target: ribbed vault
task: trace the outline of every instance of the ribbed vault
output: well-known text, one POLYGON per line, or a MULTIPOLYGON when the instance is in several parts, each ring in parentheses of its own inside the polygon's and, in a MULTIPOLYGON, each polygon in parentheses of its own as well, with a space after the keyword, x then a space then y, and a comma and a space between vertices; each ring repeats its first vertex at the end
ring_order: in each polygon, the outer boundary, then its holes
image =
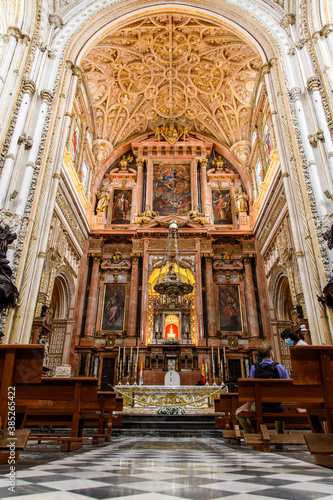
POLYGON ((174 112, 174 118, 184 125, 213 138, 228 147, 239 141, 250 139, 249 120, 256 81, 261 61, 255 49, 237 32, 225 23, 200 15, 170 11, 162 13, 138 16, 111 30, 90 49, 81 62, 93 102, 97 138, 109 141, 114 147, 171 119, 174 112))

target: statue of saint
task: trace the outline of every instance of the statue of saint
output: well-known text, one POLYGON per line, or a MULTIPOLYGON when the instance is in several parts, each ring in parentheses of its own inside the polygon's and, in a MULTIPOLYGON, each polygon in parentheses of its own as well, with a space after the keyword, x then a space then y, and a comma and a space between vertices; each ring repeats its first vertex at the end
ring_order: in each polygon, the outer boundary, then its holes
POLYGON ((109 204, 110 204, 110 195, 106 187, 107 186, 102 186, 102 188, 98 191, 97 196, 98 201, 96 209, 97 212, 107 212, 109 204))
POLYGON ((235 195, 234 194, 236 207, 236 212, 237 216, 240 212, 246 213, 248 210, 248 199, 249 199, 248 195, 244 192, 243 191, 241 186, 238 186, 235 195))
POLYGON ((156 212, 152 211, 150 205, 146 205, 145 207, 145 211, 143 213, 139 212, 138 211, 137 218, 134 222, 136 224, 142 224, 140 225, 146 224, 150 222, 156 217, 158 217, 158 212, 156 212))
POLYGON ((199 208, 196 204, 193 209, 194 210, 189 211, 187 214, 194 223, 197 223, 203 225, 203 226, 209 223, 205 217, 205 214, 199 212, 199 208))
POLYGON ((15 285, 11 282, 12 271, 9 265, 9 261, 6 259, 9 244, 13 243, 13 242, 17 237, 16 233, 12 233, 8 225, 2 226, 0 221, 0 314, 3 309, 9 305, 17 306, 17 303, 19 294, 17 289, 15 285))

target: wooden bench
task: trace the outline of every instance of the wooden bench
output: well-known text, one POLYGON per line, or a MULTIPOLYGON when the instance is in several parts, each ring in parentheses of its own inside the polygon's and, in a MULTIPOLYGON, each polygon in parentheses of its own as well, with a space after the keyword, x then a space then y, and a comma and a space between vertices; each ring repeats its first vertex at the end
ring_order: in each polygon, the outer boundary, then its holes
MULTIPOLYGON (((56 440, 61 442, 61 451, 69 451, 81 448, 84 439, 83 432, 85 414, 89 414, 98 419, 100 416, 100 411, 97 400, 98 379, 86 377, 74 377, 70 378, 43 378, 40 384, 16 385, 16 391, 17 405, 23 407, 26 403, 25 412, 25 416, 21 425, 32 427, 30 426, 36 426, 69 427, 70 431, 70 436, 56 434, 46 435, 42 434, 42 440, 56 440), (50 401, 51 397, 51 406, 44 406, 44 407, 33 405, 37 401, 50 401)), ((40 436, 36 433, 31 436, 37 440, 40 436)))
POLYGON ((252 444, 255 449, 260 449, 264 451, 269 451, 271 444, 288 444, 293 445, 300 444, 305 444, 304 437, 304 429, 310 429, 307 413, 298 413, 295 408, 306 408, 306 404, 314 408, 320 408, 323 401, 323 396, 314 386, 306 386, 303 390, 293 384, 293 380, 289 379, 239 379, 238 384, 240 405, 250 401, 254 401, 256 406, 256 412, 247 412, 242 413, 242 417, 248 417, 255 426, 256 434, 244 434, 244 439, 246 444, 252 444), (267 424, 272 424, 277 420, 283 420, 287 426, 296 429, 302 429, 301 432, 278 434, 268 431, 267 424), (273 403, 281 401, 281 405, 287 409, 282 413, 278 412, 262 412, 262 403, 273 403))
MULTIPOLYGON (((17 384, 36 383, 40 383, 42 378, 44 346, 31 344, 27 345, 0 345, 0 430, 5 433, 0 436, 0 463, 7 463, 10 454, 7 447, 8 439, 12 437, 7 429, 8 417, 9 417, 10 430, 14 427, 20 427, 22 414, 21 409, 18 405, 16 391, 17 384)), ((20 451, 24 449, 30 434, 29 430, 15 430, 15 460, 18 459, 20 451)), ((40 405, 39 401, 35 401, 36 406, 40 405)), ((44 402, 40 404, 48 404, 44 402)))
POLYGON ((97 396, 97 404, 96 409, 99 413, 99 415, 95 415, 90 413, 84 413, 85 419, 85 427, 97 427, 97 434, 91 435, 93 444, 111 440, 112 425, 114 420, 113 412, 123 410, 123 398, 116 395, 116 392, 112 391, 98 391, 97 396))
POLYGON ((333 346, 298 346, 290 349, 293 377, 294 385, 306 394, 308 386, 314 389, 322 395, 322 404, 320 408, 310 404, 305 400, 301 403, 303 407, 307 409, 308 416, 313 434, 305 436, 306 442, 310 452, 314 454, 316 463, 327 467, 333 468, 333 346))

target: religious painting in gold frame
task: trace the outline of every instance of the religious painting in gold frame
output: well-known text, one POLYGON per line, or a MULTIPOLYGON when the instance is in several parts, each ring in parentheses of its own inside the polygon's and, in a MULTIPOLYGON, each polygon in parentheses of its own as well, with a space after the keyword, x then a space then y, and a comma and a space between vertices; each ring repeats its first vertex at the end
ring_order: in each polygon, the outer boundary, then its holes
POLYGON ((101 330, 112 331, 118 331, 120 332, 124 330, 125 312, 126 290, 126 286, 119 284, 105 284, 104 291, 103 310, 101 322, 101 330))
POLYGON ((191 164, 184 162, 177 162, 173 164, 171 160, 167 162, 154 163, 153 170, 153 190, 152 203, 153 211, 157 211, 160 216, 166 216, 173 213, 176 215, 184 215, 191 210, 191 164))
POLYGON ((219 285, 218 288, 219 312, 219 327, 220 331, 225 332, 233 331, 234 332, 243 332, 242 316, 239 285, 219 285))

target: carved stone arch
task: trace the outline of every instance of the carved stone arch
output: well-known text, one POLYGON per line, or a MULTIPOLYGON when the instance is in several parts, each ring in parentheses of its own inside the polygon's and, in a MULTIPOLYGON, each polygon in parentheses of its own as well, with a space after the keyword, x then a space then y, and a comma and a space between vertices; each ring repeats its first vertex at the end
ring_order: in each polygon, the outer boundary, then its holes
POLYGON ((55 320, 66 319, 68 315, 70 300, 70 294, 68 284, 68 282, 63 274, 57 274, 55 278, 53 288, 51 300, 51 308, 53 312, 53 319, 55 320))
POLYGON ((281 266, 279 266, 271 280, 269 290, 271 296, 275 314, 277 321, 291 321, 291 312, 293 308, 292 296, 289 284, 289 282, 286 270, 281 266))

